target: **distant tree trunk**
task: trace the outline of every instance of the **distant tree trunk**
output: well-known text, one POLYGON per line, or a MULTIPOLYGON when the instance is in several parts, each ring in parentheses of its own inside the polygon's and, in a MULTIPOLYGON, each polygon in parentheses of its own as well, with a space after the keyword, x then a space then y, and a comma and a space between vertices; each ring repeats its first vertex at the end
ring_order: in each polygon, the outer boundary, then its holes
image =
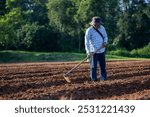
POLYGON ((79 24, 78 26, 78 52, 82 51, 81 50, 81 29, 79 24))

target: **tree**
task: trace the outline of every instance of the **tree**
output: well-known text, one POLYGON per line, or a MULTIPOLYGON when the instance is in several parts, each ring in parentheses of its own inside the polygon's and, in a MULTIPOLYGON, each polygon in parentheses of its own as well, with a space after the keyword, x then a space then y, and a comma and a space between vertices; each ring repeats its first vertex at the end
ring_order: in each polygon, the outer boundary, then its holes
POLYGON ((71 37, 74 36, 75 30, 76 32, 74 19, 75 9, 76 11, 75 7, 75 3, 70 0, 48 0, 47 8, 48 10, 49 23, 55 30, 56 28, 56 31, 60 32, 60 37, 58 43, 62 51, 69 51, 69 48, 75 48, 73 43, 75 43, 76 40, 73 40, 75 39, 71 37))
POLYGON ((20 29, 17 30, 17 34, 18 40, 17 49, 26 50, 24 49, 29 49, 30 48, 32 43, 33 43, 33 40, 37 31, 39 28, 39 26, 35 23, 31 24, 28 24, 22 25, 20 29))
POLYGON ((13 0, 8 0, 7 2, 7 6, 9 10, 12 10, 14 8, 20 8, 22 16, 29 22, 36 22, 40 25, 43 25, 48 24, 47 10, 46 6, 47 0, 15 0, 11 1, 13 0))
MULTIPOLYGON (((50 25, 59 30, 62 34, 60 37, 60 45, 66 38, 65 36, 66 34, 71 36, 70 38, 74 44, 75 43, 77 42, 77 44, 71 47, 75 48, 73 47, 77 48, 78 46, 78 51, 82 51, 81 50, 84 46, 84 33, 87 27, 88 27, 92 17, 97 15, 102 17, 105 26, 108 31, 108 33, 110 36, 111 37, 110 42, 112 42, 114 37, 116 36, 116 21, 117 23, 116 16, 116 10, 114 10, 117 6, 117 1, 115 0, 111 0, 107 1, 103 0, 98 1, 96 0, 49 0, 47 5, 49 18, 50 25), (111 30, 112 28, 113 30, 113 31, 111 30)), ((63 44, 62 48, 66 48, 63 44)))
POLYGON ((4 5, 6 9, 7 7, 7 13, 0 17, 1 18, 0 21, 0 47, 3 49, 20 49, 27 50, 25 49, 41 50, 42 48, 43 47, 47 47, 43 45, 42 44, 44 36, 42 37, 40 32, 37 32, 42 29, 44 30, 45 28, 45 36, 53 32, 45 27, 48 25, 48 21, 46 5, 47 0, 8 0, 4 2, 3 3, 3 7, 4 5), (37 37, 41 37, 42 39, 40 39, 38 38, 40 40, 39 45, 41 42, 41 46, 37 46, 37 37), (34 40, 35 42, 36 44, 34 44, 34 40), (36 45, 35 46, 35 47, 32 46, 36 45), (41 49, 38 48, 41 47, 41 49), (50 32, 47 31, 49 30, 50 32), (36 39, 35 37, 36 35, 36 39))
POLYGON ((115 44, 115 45, 129 50, 142 47, 150 42, 150 6, 149 8, 150 2, 143 0, 82 0, 1 0, 0 3, 0 49, 18 49, 40 51, 76 51, 81 52, 84 48, 84 34, 86 29, 90 26, 91 18, 94 16, 100 16, 105 27, 107 31, 109 40, 109 44, 115 44))
POLYGON ((23 21, 21 18, 20 9, 16 9, 18 8, 14 9, 10 12, 4 16, 0 18, 0 44, 2 48, 3 46, 3 49, 11 49, 15 46, 17 41, 16 30, 19 25, 20 27, 20 23, 21 25, 23 21))
POLYGON ((148 11, 150 10, 149 4, 146 3, 142 0, 138 1, 136 1, 128 3, 129 6, 122 10, 120 14, 120 17, 118 23, 119 34, 117 38, 115 39, 115 43, 120 46, 129 50, 135 49, 138 48, 144 47, 144 45, 147 45, 150 41, 150 22, 150 16, 148 11))

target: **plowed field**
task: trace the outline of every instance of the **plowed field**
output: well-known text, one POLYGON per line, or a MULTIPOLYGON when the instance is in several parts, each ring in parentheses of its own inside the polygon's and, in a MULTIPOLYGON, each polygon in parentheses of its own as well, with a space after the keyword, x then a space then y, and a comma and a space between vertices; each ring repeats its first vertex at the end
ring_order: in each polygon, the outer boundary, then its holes
POLYGON ((72 82, 68 83, 64 80, 63 75, 65 73, 78 63, 72 62, 64 63, 60 62, 52 63, 30 63, 8 64, 0 64, 0 99, 29 99, 42 100, 40 99, 46 100, 57 99, 55 100, 64 99, 79 99, 77 100, 84 99, 123 99, 150 99, 150 61, 131 61, 111 62, 107 62, 107 71, 108 81, 100 81, 94 82, 90 81, 89 74, 90 69, 89 68, 89 63, 85 63, 81 65, 78 69, 72 72, 69 76, 72 82))

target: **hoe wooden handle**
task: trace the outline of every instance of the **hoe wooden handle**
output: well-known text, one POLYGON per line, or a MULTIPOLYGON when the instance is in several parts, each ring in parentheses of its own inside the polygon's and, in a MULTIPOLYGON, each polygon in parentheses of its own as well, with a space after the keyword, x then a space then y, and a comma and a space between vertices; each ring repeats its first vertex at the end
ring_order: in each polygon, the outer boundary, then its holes
POLYGON ((103 48, 104 47, 101 47, 98 49, 89 56, 88 56, 84 59, 78 64, 75 66, 69 71, 65 74, 64 73, 64 77, 65 77, 74 70, 84 62, 88 59, 92 57, 96 52, 103 48))

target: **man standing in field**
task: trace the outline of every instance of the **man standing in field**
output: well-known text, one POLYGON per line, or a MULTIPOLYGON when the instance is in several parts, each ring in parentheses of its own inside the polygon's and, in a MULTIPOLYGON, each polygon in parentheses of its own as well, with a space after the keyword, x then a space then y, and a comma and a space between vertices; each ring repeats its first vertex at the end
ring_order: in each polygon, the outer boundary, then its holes
POLYGON ((105 48, 107 45, 108 39, 107 34, 105 29, 102 25, 102 23, 100 17, 97 16, 92 18, 92 22, 90 24, 92 25, 86 30, 85 39, 85 49, 88 56, 91 56, 93 52, 94 52, 100 48, 103 48, 101 49, 94 54, 90 59, 90 76, 92 81, 96 81, 97 79, 97 62, 99 62, 101 72, 100 79, 101 80, 107 80, 106 66, 105 55, 105 48))

